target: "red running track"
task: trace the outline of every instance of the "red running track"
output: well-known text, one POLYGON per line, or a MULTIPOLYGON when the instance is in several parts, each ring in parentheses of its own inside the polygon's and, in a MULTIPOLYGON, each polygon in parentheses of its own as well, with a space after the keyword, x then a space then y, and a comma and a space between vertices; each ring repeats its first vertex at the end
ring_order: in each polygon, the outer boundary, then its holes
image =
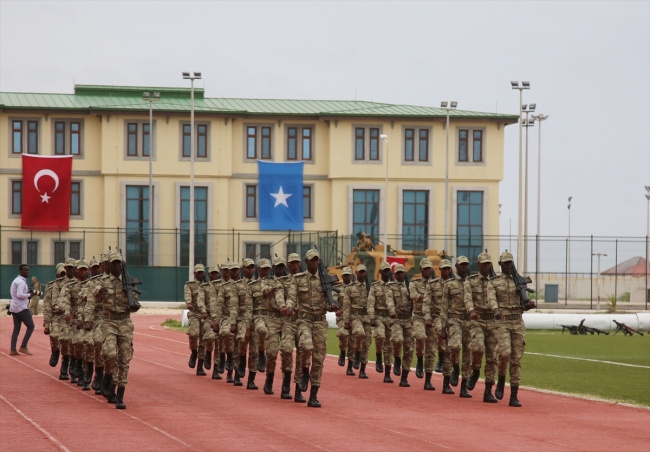
POLYGON ((483 384, 478 382, 473 400, 440 394, 442 376, 434 374, 435 392, 422 391, 423 380, 410 376, 411 389, 385 384, 372 368, 368 381, 346 376, 334 357, 327 357, 319 399, 324 407, 317 409, 279 399, 281 379, 277 377, 274 385, 275 395, 267 396, 262 392, 263 376, 257 378, 258 392, 197 375, 186 365, 189 354, 186 335, 159 327, 166 316, 134 316, 135 330, 134 342, 135 352, 125 396, 126 410, 117 410, 100 396, 58 379, 58 369, 49 367, 49 341, 38 325, 30 343, 33 356, 8 356, 12 319, 0 318, 0 411, 0 450, 50 451, 149 450, 163 451, 192 450, 248 450, 411 451, 484 450, 513 451, 614 450, 622 446, 628 451, 650 451, 650 411, 598 402, 521 390, 520 399, 524 406, 519 409, 508 407, 506 399, 494 405, 482 403, 483 384))

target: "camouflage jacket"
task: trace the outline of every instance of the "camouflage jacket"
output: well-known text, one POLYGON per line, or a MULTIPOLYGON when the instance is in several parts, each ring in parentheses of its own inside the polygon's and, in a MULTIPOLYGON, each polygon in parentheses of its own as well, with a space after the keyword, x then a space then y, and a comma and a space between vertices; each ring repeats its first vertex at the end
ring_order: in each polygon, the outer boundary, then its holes
POLYGON ((367 316, 368 296, 365 282, 355 281, 344 287, 341 292, 343 295, 343 301, 342 305, 343 311, 343 319, 345 323, 349 323, 352 316, 367 316), (355 314, 352 314, 352 310, 354 310, 355 314))
POLYGON ((474 310, 479 314, 485 314, 492 313, 497 306, 495 301, 490 302, 487 295, 487 290, 489 282, 489 279, 479 274, 474 274, 466 279, 464 282, 464 301, 465 307, 468 312, 474 310))
MULTIPOLYGON (((87 321, 91 318, 97 302, 103 307, 104 314, 120 314, 129 312, 128 299, 123 287, 122 279, 111 274, 97 279, 92 291, 93 297, 89 297, 84 308, 84 319, 87 321), (99 291, 103 288, 107 289, 106 293, 100 295, 99 291)), ((134 297, 137 302, 137 294, 133 293, 134 297)))
POLYGON ((200 286, 203 291, 204 301, 205 308, 209 318, 214 320, 216 317, 216 308, 217 298, 215 286, 212 281, 200 283, 200 286))
POLYGON ((411 280, 409 288, 410 292, 410 297, 413 303, 413 311, 414 315, 424 316, 424 310, 423 306, 426 298, 426 293, 428 284, 428 280, 423 279, 422 277, 418 277, 411 280))
POLYGON ((453 275, 450 279, 446 280, 442 287, 441 315, 442 325, 446 327, 448 319, 452 316, 466 315, 467 313, 464 302, 464 279, 459 277, 458 275, 453 275))
POLYGON ((290 276, 284 276, 280 277, 266 278, 262 281, 262 292, 268 294, 264 296, 266 303, 266 309, 271 311, 278 312, 286 305, 286 299, 285 294, 287 294, 290 282, 290 276), (272 292, 273 288, 276 291, 272 292))
POLYGON ((229 305, 230 320, 231 324, 236 324, 238 320, 245 321, 249 327, 252 320, 252 309, 253 311, 252 298, 248 297, 249 290, 250 292, 249 284, 253 280, 245 278, 243 278, 234 282, 229 286, 230 296, 228 301, 229 305))
POLYGON ((489 281, 487 292, 488 302, 496 304, 504 316, 515 314, 523 314, 523 310, 520 303, 519 293, 511 276, 503 273, 489 281))
POLYGON ((192 305, 194 307, 193 314, 200 314, 207 313, 205 303, 204 292, 201 287, 201 282, 196 280, 186 281, 184 288, 184 300, 188 308, 192 305))
POLYGON ((58 297, 57 306, 64 310, 64 316, 70 315, 75 322, 80 301, 79 300, 79 293, 82 287, 81 282, 76 277, 66 281, 61 290, 58 297))
MULTIPOLYGON (((264 278, 259 278, 249 283, 249 289, 247 297, 250 297, 253 311, 262 310, 268 310, 267 303, 263 293, 265 285, 265 281, 273 281, 273 277, 266 277, 264 278)), ((247 303, 249 302, 247 299, 247 303)))
POLYGON ((304 272, 295 274, 289 288, 287 307, 291 308, 298 314, 323 315, 327 312, 328 308, 326 295, 323 290, 321 280, 318 273, 312 274, 308 272, 304 272))
POLYGON ((95 303, 94 314, 91 318, 87 319, 85 314, 86 310, 85 308, 88 300, 94 297, 93 292, 95 285, 98 281, 98 279, 104 277, 104 273, 96 276, 91 277, 87 282, 83 284, 82 293, 78 296, 83 299, 83 306, 81 311, 78 316, 81 320, 86 321, 92 321, 101 320, 103 317, 103 309, 101 305, 95 303))
POLYGON ((441 312, 442 294, 442 288, 445 281, 441 278, 430 279, 428 283, 423 304, 424 319, 429 320, 439 316, 441 312))
POLYGON ((43 309, 44 317, 44 324, 48 327, 51 322, 53 317, 55 314, 53 311, 53 303, 52 296, 54 285, 58 283, 58 279, 48 282, 46 285, 44 293, 43 309))
POLYGON ((388 299, 392 299, 392 291, 387 288, 387 283, 383 282, 383 280, 378 280, 371 285, 370 292, 368 296, 368 306, 367 311, 369 316, 372 318, 376 317, 375 312, 380 310, 383 311, 388 311, 388 299))
POLYGON ((222 283, 217 297, 216 314, 215 316, 217 321, 219 322, 223 319, 230 319, 230 307, 232 304, 230 300, 232 296, 231 288, 235 281, 231 279, 231 280, 222 283))
MULTIPOLYGON (((65 276, 54 281, 51 296, 53 317, 60 314, 55 314, 61 309, 65 311, 65 307, 59 304, 60 295, 63 288, 66 284, 77 278, 70 279, 65 276)), ((59 315, 66 316, 66 315, 64 311, 64 313, 59 315)))
POLYGON ((407 290, 406 282, 391 281, 387 284, 387 288, 392 292, 392 296, 387 298, 387 303, 390 314, 396 313, 399 316, 411 316, 413 311, 413 305, 407 290))

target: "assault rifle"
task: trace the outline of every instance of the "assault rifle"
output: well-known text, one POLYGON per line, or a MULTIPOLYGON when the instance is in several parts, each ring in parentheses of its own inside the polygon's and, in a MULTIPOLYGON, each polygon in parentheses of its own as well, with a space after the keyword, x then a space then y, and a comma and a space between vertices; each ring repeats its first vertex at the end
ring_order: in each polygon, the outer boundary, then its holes
POLYGON ((532 308, 531 303, 531 301, 528 296, 528 293, 534 293, 533 290, 528 288, 527 285, 532 283, 531 278, 527 276, 525 277, 521 276, 517 271, 513 261, 511 269, 510 274, 519 293, 520 303, 524 312, 532 308))
POLYGON ((595 332, 599 335, 602 333, 606 335, 609 335, 609 333, 599 329, 585 326, 584 323, 585 319, 583 319, 580 324, 579 329, 581 330, 580 333, 585 335, 589 332, 593 336, 595 332))
MULTIPOLYGON (((490 268, 489 272, 488 279, 492 279, 497 277, 497 275, 494 269, 493 264, 494 263, 490 262, 490 268)), ((485 253, 488 253, 487 247, 485 250, 485 253)))
MULTIPOLYGON (((122 263, 122 271, 121 269, 122 276, 123 288, 127 296, 129 309, 133 312, 139 310, 140 306, 139 302, 135 298, 133 294, 139 294, 143 293, 135 286, 142 284, 141 278, 134 278, 128 273, 127 268, 126 259, 122 263)), ((120 252, 121 255, 121 249, 120 252)))
MULTIPOLYGON (((334 275, 329 275, 323 263, 323 261, 319 256, 319 261, 318 272, 322 283, 323 291, 326 293, 328 306, 330 309, 334 306, 341 308, 340 304, 334 300, 332 292, 340 293, 340 288, 334 286, 334 283, 338 282, 338 277, 334 275)), ((318 248, 314 245, 315 249, 318 248)))
POLYGON ((643 333, 640 332, 630 327, 629 327, 623 323, 620 323, 615 320, 612 321, 617 325, 617 329, 614 335, 616 335, 619 331, 623 332, 624 336, 626 335, 633 336, 633 333, 636 333, 643 337, 643 333))
POLYGON ((562 334, 564 333, 565 329, 567 329, 571 335, 578 335, 578 326, 572 325, 558 325, 562 327, 562 334))

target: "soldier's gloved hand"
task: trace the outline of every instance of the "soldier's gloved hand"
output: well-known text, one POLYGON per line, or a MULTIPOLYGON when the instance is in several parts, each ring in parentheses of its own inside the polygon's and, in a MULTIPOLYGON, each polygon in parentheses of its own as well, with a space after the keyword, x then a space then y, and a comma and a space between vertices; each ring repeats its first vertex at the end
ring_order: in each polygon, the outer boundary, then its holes
POLYGON ((189 311, 193 312, 194 310, 194 306, 191 304, 190 304, 187 306, 189 311))
POLYGON ((245 334, 245 340, 248 341, 250 340, 251 336, 251 332, 250 328, 247 328, 245 334))
POLYGON ((288 309, 286 307, 282 307, 280 311, 283 316, 288 316, 288 309))
POLYGON ((350 328, 350 323, 344 323, 344 329, 349 330, 350 328))
POLYGON ((339 306, 335 304, 332 304, 332 305, 329 310, 331 311, 329 312, 338 312, 339 308, 339 306))
POLYGON ((480 318, 478 314, 475 310, 471 310, 470 313, 470 319, 473 320, 479 320, 479 318, 480 318))
POLYGON ((83 327, 85 331, 90 331, 92 328, 92 322, 88 321, 86 321, 85 323, 84 321, 83 327))
POLYGON ((397 318, 397 314, 395 312, 391 312, 390 315, 391 319, 395 319, 397 318))
POLYGON ((526 311, 533 309, 537 306, 535 301, 534 300, 530 300, 527 304, 526 307, 526 311))
POLYGON ((441 329, 439 333, 439 335, 442 339, 446 339, 447 337, 447 333, 445 329, 441 329))
POLYGON ((44 328, 44 333, 45 335, 49 335, 50 333, 50 329, 47 327, 44 328))
POLYGON ((287 311, 287 315, 290 317, 294 316, 294 312, 293 308, 288 308, 287 311))
POLYGON ((80 320, 78 320, 76 325, 76 329, 79 330, 83 327, 83 322, 80 320))
POLYGON ((343 313, 342 315, 342 310, 341 312, 340 310, 336 312, 336 317, 342 317, 343 313))
POLYGON ((230 333, 232 334, 236 334, 237 332, 237 326, 236 324, 232 324, 230 327, 230 333))
POLYGON ((430 329, 434 326, 433 325, 432 319, 428 319, 425 323, 425 327, 426 329, 430 329))
POLYGON ((494 311, 494 315, 496 320, 502 320, 503 318, 502 312, 497 308, 494 311))
POLYGON ((373 327, 376 327, 378 325, 377 320, 376 318, 372 318, 370 321, 370 325, 373 327))
POLYGON ((66 322, 70 322, 71 319, 71 315, 69 314, 65 316, 65 320, 66 322))
POLYGON ((201 319, 204 320, 208 319, 207 318, 207 313, 202 313, 201 315, 201 319))

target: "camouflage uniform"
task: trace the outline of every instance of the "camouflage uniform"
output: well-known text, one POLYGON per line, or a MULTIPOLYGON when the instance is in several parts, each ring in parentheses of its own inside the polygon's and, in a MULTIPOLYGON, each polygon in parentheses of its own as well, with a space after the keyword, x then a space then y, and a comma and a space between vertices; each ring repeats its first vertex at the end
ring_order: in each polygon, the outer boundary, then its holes
MULTIPOLYGON (((339 347, 340 351, 347 350, 348 356, 349 356, 353 349, 353 345, 350 343, 349 338, 350 332, 344 327, 345 323, 343 316, 343 310, 339 310, 336 314, 336 322, 338 328, 336 334, 339 340, 339 347)), ((345 290, 347 286, 341 283, 335 285, 340 291, 339 293, 333 292, 333 296, 342 307, 344 304, 344 296, 345 290)))
POLYGON ((246 303, 252 305, 251 341, 250 349, 255 352, 249 354, 249 370, 253 372, 258 371, 258 360, 260 356, 259 348, 264 347, 268 333, 266 322, 268 315, 268 310, 266 301, 263 296, 263 281, 273 280, 272 276, 271 277, 259 278, 249 283, 249 290, 247 295, 250 299, 246 303))
POLYGON ((198 358, 205 360, 207 354, 211 359, 215 345, 215 334, 212 328, 212 322, 215 321, 216 315, 216 294, 214 286, 210 281, 199 284, 203 293, 204 303, 207 315, 207 319, 201 322, 201 328, 200 341, 198 351, 198 358))
MULTIPOLYGON (((40 297, 41 296, 35 295, 30 299, 29 306, 29 310, 31 311, 32 315, 38 315, 38 308, 40 297)), ((40 282, 37 281, 32 284, 32 289, 35 291, 41 291, 42 286, 40 282)))
MULTIPOLYGON (((419 357, 425 356, 424 367, 424 372, 433 372, 435 359, 435 350, 437 346, 436 334, 433 328, 426 329, 425 321, 426 322, 424 305, 427 298, 427 288, 429 285, 429 281, 421 278, 413 278, 410 283, 410 289, 411 299, 413 303, 413 326, 416 349, 416 355, 419 357)), ((429 318, 430 316, 430 308, 429 310, 429 318)))
POLYGON ((464 279, 454 274, 451 278, 444 282, 441 311, 441 324, 446 328, 447 336, 447 351, 445 358, 443 376, 450 376, 452 371, 452 366, 459 365, 459 359, 462 346, 462 374, 463 378, 468 378, 470 373, 470 354, 469 347, 471 339, 469 328, 469 315, 466 310, 464 302, 464 279))
POLYGON ((403 348, 402 370, 408 375, 413 357, 413 322, 412 317, 413 307, 408 293, 408 289, 405 282, 392 281, 387 284, 387 288, 392 292, 392 296, 387 299, 387 304, 390 314, 396 314, 397 318, 391 320, 391 341, 393 345, 393 352, 396 359, 396 366, 393 373, 400 375, 397 365, 398 363, 397 358, 401 358, 403 348))
MULTIPOLYGON (((429 280, 423 304, 423 309, 425 322, 432 319, 432 329, 436 337, 437 347, 439 355, 439 360, 437 372, 442 372, 441 363, 444 358, 446 347, 446 340, 440 337, 440 333, 445 329, 440 317, 442 300, 442 289, 445 281, 442 277, 429 280)), ((451 263, 446 259, 439 265, 450 267, 451 263)))
MULTIPOLYGON (((280 347, 282 364, 282 369, 284 373, 291 373, 294 366, 294 357, 293 359, 294 347, 296 350, 294 381, 297 385, 301 380, 303 366, 299 341, 298 322, 298 316, 294 314, 292 317, 283 317, 281 343, 280 347)), ((282 304, 277 305, 280 309, 289 307, 289 298, 290 288, 296 275, 290 275, 279 279, 283 286, 284 291, 282 304)), ((300 261, 300 257, 297 254, 293 253, 288 256, 287 263, 300 261)))
POLYGON ((275 373, 282 334, 283 325, 287 320, 282 315, 280 310, 285 304, 283 280, 288 280, 289 276, 283 276, 279 278, 265 278, 262 282, 262 294, 275 289, 275 292, 264 296, 265 305, 267 310, 266 323, 266 333, 265 348, 267 357, 266 368, 267 375, 275 373))
POLYGON ((53 333, 58 339, 60 345, 61 353, 64 357, 70 356, 73 351, 70 345, 70 328, 68 323, 65 319, 64 307, 59 303, 60 295, 64 287, 64 286, 76 278, 69 279, 66 275, 62 278, 57 279, 53 285, 51 294, 52 304, 52 329, 53 333))
POLYGON ((92 322, 91 330, 84 334, 84 356, 86 361, 94 363, 96 368, 103 368, 104 364, 102 355, 103 337, 102 325, 103 315, 103 307, 99 304, 95 304, 94 312, 90 313, 86 317, 86 305, 93 296, 93 290, 95 286, 105 275, 101 274, 96 276, 91 277, 83 287, 83 297, 84 301, 83 310, 81 313, 83 322, 92 322))
MULTIPOLYGON (((231 279, 222 283, 217 298, 217 309, 216 318, 220 325, 219 333, 221 345, 225 353, 230 354, 234 353, 234 340, 233 335, 230 331, 231 322, 230 321, 231 307, 232 303, 230 299, 233 297, 232 288, 235 282, 233 279, 231 279)), ((239 265, 235 264, 235 268, 239 269, 239 265)), ((232 263, 228 268, 233 268, 232 263)))
MULTIPOLYGON (((189 337, 189 347, 192 352, 198 351, 200 338, 203 325, 202 315, 207 313, 205 305, 204 292, 201 286, 201 282, 196 280, 185 282, 184 289, 184 300, 188 308, 192 305, 193 309, 188 312, 188 327, 187 334, 189 337)), ((205 356, 200 356, 199 359, 203 360, 205 356)))
MULTIPOLYGON (((230 324, 237 324, 237 331, 235 339, 238 351, 238 356, 245 358, 248 347, 251 340, 246 338, 246 331, 250 329, 252 324, 252 309, 253 311, 252 299, 248 295, 250 289, 248 285, 253 279, 243 278, 234 282, 230 288, 232 294, 230 298, 230 324)), ((254 358, 255 365, 252 369, 256 369, 257 357, 258 352, 256 347, 252 347, 249 351, 249 358, 254 358)))
MULTIPOLYGON (((47 283, 45 289, 43 307, 44 321, 43 326, 50 329, 49 338, 52 352, 59 351, 60 347, 59 339, 60 333, 58 326, 57 314, 53 310, 53 294, 55 286, 63 282, 64 278, 58 278, 47 283)), ((63 269, 62 264, 57 264, 57 273, 60 274, 59 268, 63 269)))
POLYGON ((368 352, 372 337, 372 333, 367 310, 368 302, 368 291, 364 282, 355 281, 345 287, 342 306, 343 308, 343 322, 349 324, 353 339, 353 351, 360 352, 360 361, 364 366, 368 361, 368 352))
POLYGON ((393 362, 393 353, 391 343, 390 315, 387 300, 392 298, 392 291, 388 289, 387 284, 381 280, 377 280, 371 286, 370 293, 368 294, 367 309, 368 315, 370 319, 376 319, 378 325, 373 328, 373 336, 375 340, 376 349, 378 357, 383 351, 383 361, 386 366, 391 366, 393 362))

